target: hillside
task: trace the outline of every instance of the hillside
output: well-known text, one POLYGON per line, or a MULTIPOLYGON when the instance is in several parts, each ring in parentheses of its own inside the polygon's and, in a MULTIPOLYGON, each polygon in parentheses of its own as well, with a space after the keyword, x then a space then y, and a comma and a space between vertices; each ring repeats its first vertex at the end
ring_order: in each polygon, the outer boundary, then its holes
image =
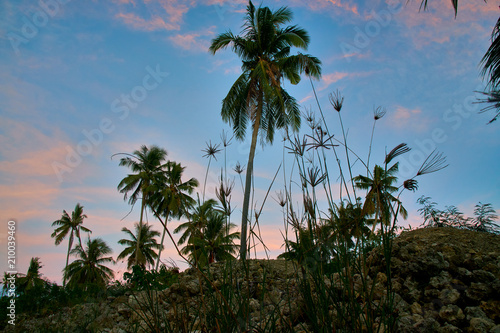
MULTIPOLYGON (((307 332, 312 330, 307 320, 305 302, 299 291, 298 275, 301 271, 290 262, 279 260, 251 260, 249 273, 250 283, 246 285, 243 277, 237 277, 238 265, 213 264, 205 274, 211 277, 212 287, 216 287, 222 294, 214 295, 207 286, 200 287, 200 276, 194 268, 180 273, 178 283, 163 291, 151 293, 126 294, 118 297, 109 297, 105 302, 98 304, 85 304, 63 309, 58 313, 38 318, 23 318, 16 326, 17 332, 121 332, 150 331, 146 326, 157 320, 158 327, 165 329, 174 324, 181 331, 190 331, 196 329, 218 331, 213 327, 201 327, 199 322, 214 323, 230 320, 232 315, 206 309, 212 301, 228 302, 233 310, 238 308, 237 300, 227 297, 228 279, 236 283, 231 287, 249 291, 250 324, 263 330, 307 332), (202 322, 200 313, 207 313, 202 322)), ((496 235, 449 228, 425 228, 403 233, 393 241, 392 286, 395 293, 395 309, 398 319, 397 332, 500 332, 500 235, 496 235)), ((376 277, 375 300, 384 298, 385 269, 383 257, 376 248, 367 258, 371 278, 376 277)), ((332 289, 337 287, 335 279, 328 282, 332 289)))

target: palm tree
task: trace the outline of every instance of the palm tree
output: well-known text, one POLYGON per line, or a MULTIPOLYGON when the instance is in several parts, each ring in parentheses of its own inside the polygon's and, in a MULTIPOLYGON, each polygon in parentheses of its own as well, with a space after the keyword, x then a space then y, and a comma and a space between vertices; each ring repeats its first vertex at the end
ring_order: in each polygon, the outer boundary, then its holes
MULTIPOLYGON (((64 209, 61 219, 54 221, 52 224, 53 227, 58 226, 55 230, 51 235, 52 238, 55 238, 55 246, 59 245, 66 237, 69 233, 69 237, 67 255, 65 269, 68 267, 69 257, 72 247, 75 235, 78 238, 80 247, 82 246, 80 234, 80 230, 86 232, 91 233, 91 230, 82 226, 84 219, 88 217, 83 213, 83 207, 78 203, 77 203, 74 210, 71 214, 71 217, 64 209)), ((65 285, 66 280, 63 278, 63 285, 65 285)))
POLYGON ((388 169, 375 164, 372 176, 372 178, 360 175, 353 178, 356 187, 368 191, 363 206, 363 213, 367 216, 374 215, 372 233, 375 233, 375 228, 379 220, 385 225, 388 226, 392 217, 394 212, 394 208, 393 204, 397 204, 398 209, 396 209, 403 218, 407 219, 407 212, 401 204, 400 200, 392 195, 399 189, 394 184, 397 180, 396 174, 398 170, 398 163, 396 163, 388 169))
MULTIPOLYGON (((162 171, 164 165, 162 164, 166 157, 167 153, 165 150, 154 145, 149 148, 143 144, 140 149, 133 152, 133 154, 125 154, 129 156, 120 159, 119 165, 129 167, 134 173, 128 175, 119 183, 118 188, 119 192, 124 194, 124 199, 126 200, 129 192, 132 192, 129 198, 129 204, 134 205, 137 201, 139 195, 142 195, 141 202, 141 210, 139 224, 142 227, 143 221, 143 214, 147 204, 150 191, 150 187, 153 181, 162 171)), ((138 249, 139 243, 137 243, 136 256, 136 263, 145 262, 145 258, 141 257, 142 252, 138 249)), ((139 233, 138 238, 142 238, 139 233)), ((140 227, 139 232, 143 229, 140 227)))
POLYGON ((128 235, 130 239, 122 239, 117 242, 121 245, 125 245, 127 247, 118 255, 117 260, 124 259, 128 257, 127 266, 128 269, 137 264, 144 269, 147 264, 154 265, 154 260, 159 256, 154 250, 161 250, 161 245, 157 243, 156 237, 160 236, 160 232, 151 229, 152 225, 143 224, 141 227, 139 223, 135 223, 135 235, 127 228, 123 226, 122 231, 128 235), (139 249, 142 253, 139 257, 145 258, 144 262, 136 263, 137 256, 135 252, 137 251, 137 244, 139 235, 140 235, 139 244, 139 249), (140 227, 142 230, 138 231, 140 227))
POLYGON ((201 247, 206 254, 206 258, 209 264, 218 261, 233 259, 239 248, 240 247, 233 242, 239 238, 241 233, 237 232, 230 233, 230 230, 237 226, 231 222, 226 224, 225 215, 218 211, 214 211, 208 220, 204 232, 204 236, 201 240, 201 247))
POLYGON ((178 241, 178 244, 181 245, 195 237, 201 237, 203 236, 202 232, 208 223, 210 216, 216 208, 217 202, 213 199, 209 199, 202 204, 199 201, 197 206, 193 209, 192 213, 188 213, 189 221, 181 224, 174 231, 174 233, 178 233, 184 231, 178 241))
POLYGON ((106 266, 107 263, 114 263, 113 257, 106 256, 113 252, 110 247, 100 238, 92 240, 89 238, 86 245, 86 250, 84 250, 82 246, 79 245, 70 252, 78 258, 75 260, 64 269, 64 279, 68 281, 68 287, 86 286, 92 284, 100 286, 106 286, 107 284, 114 276, 113 270, 106 266))
POLYGON ((27 274, 18 278, 19 291, 25 293, 37 287, 42 287, 48 285, 48 281, 43 278, 40 270, 42 267, 39 257, 33 257, 31 259, 27 274))
POLYGON ((242 60, 242 73, 233 85, 224 99, 222 105, 221 115, 223 120, 231 124, 236 138, 243 141, 249 120, 252 125, 252 138, 247 167, 244 198, 242 213, 241 240, 240 256, 242 260, 246 260, 247 248, 247 230, 254 157, 259 131, 264 142, 272 143, 275 129, 286 129, 298 130, 300 126, 300 113, 297 101, 283 89, 282 84, 285 78, 295 85, 300 82, 300 74, 304 72, 312 77, 319 78, 321 74, 320 61, 316 58, 305 54, 290 55, 291 47, 296 47, 306 50, 309 43, 309 37, 306 31, 296 26, 281 27, 292 20, 292 13, 288 8, 283 7, 274 12, 267 7, 256 8, 249 0, 242 36, 235 35, 230 31, 220 34, 213 40, 209 49, 212 54, 231 45, 233 50, 242 60))
MULTIPOLYGON (((183 182, 182 175, 185 169, 180 163, 170 161, 165 164, 163 172, 157 176, 159 176, 158 180, 154 183, 153 188, 154 194, 152 194, 150 201, 150 205, 155 215, 161 215, 166 224, 171 217, 180 218, 186 214, 191 207, 195 205, 195 201, 190 195, 199 184, 195 177, 183 182)), ((160 258, 166 232, 166 225, 164 226, 160 244, 161 246, 158 255, 155 269, 158 270, 160 258)))
POLYGON ((182 224, 173 231, 176 233, 184 231, 179 240, 177 245, 187 244, 182 248, 181 253, 190 257, 196 265, 204 266, 215 261, 220 261, 234 258, 233 256, 237 251, 239 246, 234 244, 234 240, 239 238, 239 232, 230 233, 230 229, 236 226, 231 223, 227 225, 225 219, 225 214, 216 208, 216 200, 210 199, 201 204, 199 204, 190 215, 190 221, 186 222, 182 224))

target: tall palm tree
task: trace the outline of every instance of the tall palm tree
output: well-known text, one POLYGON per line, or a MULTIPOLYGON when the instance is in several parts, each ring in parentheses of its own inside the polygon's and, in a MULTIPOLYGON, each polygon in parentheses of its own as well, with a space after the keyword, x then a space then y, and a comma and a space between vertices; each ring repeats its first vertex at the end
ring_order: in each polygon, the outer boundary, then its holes
POLYGON ((375 228, 379 221, 385 225, 389 225, 394 212, 394 204, 396 204, 400 215, 405 219, 407 218, 407 211, 401 204, 400 200, 392 195, 399 189, 394 185, 398 178, 394 175, 398 172, 398 163, 396 163, 388 169, 375 164, 372 176, 372 178, 366 176, 360 175, 353 178, 356 187, 368 191, 363 206, 363 213, 367 216, 374 215, 372 232, 375 233, 375 228))
MULTIPOLYGON (((165 164, 163 172, 159 176, 158 181, 154 182, 153 193, 151 197, 150 204, 155 214, 161 214, 166 224, 171 217, 180 218, 187 213, 190 208, 194 206, 195 201, 190 195, 199 184, 195 177, 185 181, 182 180, 182 176, 185 169, 180 163, 170 161, 165 164)), ((164 226, 160 244, 161 246, 159 250, 155 269, 158 270, 161 253, 163 247, 166 230, 164 226)))
POLYGON ((125 245, 127 247, 118 255, 117 260, 124 259, 128 257, 127 264, 128 269, 137 264, 144 268, 145 268, 147 263, 152 266, 154 265, 154 260, 159 256, 155 250, 161 250, 161 246, 157 241, 155 237, 160 236, 160 232, 151 229, 152 225, 143 224, 141 227, 139 223, 135 223, 135 234, 125 227, 121 230, 128 235, 130 239, 122 239, 117 242, 121 245, 125 245), (146 259, 142 262, 136 262, 137 257, 135 252, 137 251, 137 242, 139 242, 139 249, 142 253, 140 257, 146 259), (140 227, 142 230, 138 231, 140 227))
MULTIPOLYGON (((91 230, 82 226, 84 219, 88 217, 83 213, 83 206, 77 203, 74 210, 71 214, 71 217, 64 209, 62 217, 58 220, 54 221, 52 224, 53 227, 57 227, 51 235, 52 238, 55 238, 55 246, 59 245, 69 234, 68 248, 65 268, 69 267, 68 266, 70 252, 72 249, 72 247, 75 235, 78 238, 80 247, 82 246, 80 231, 91 233, 91 230)), ((66 280, 63 278, 63 285, 65 285, 66 280)))
MULTIPOLYGON (((165 150, 154 145, 149 148, 143 144, 140 149, 135 151, 127 156, 120 159, 119 165, 129 167, 133 173, 128 175, 119 183, 118 188, 119 192, 124 194, 124 199, 126 200, 129 192, 132 192, 129 198, 129 204, 134 205, 141 194, 141 208, 139 224, 141 227, 143 223, 143 217, 144 211, 148 203, 148 198, 150 191, 150 187, 155 179, 162 171, 167 153, 165 150)), ((136 257, 136 262, 143 262, 145 259, 141 257, 142 253, 138 248, 139 244, 137 242, 136 257)), ((138 238, 142 238, 139 233, 138 238)), ((142 230, 139 227, 139 232, 142 230)))
POLYGON ((235 35, 230 31, 220 34, 213 40, 209 49, 212 54, 231 45, 233 50, 242 60, 242 73, 232 86, 222 103, 221 115, 223 120, 231 124, 235 135, 239 140, 243 140, 249 120, 252 126, 252 138, 247 166, 244 199, 242 211, 241 241, 240 256, 242 260, 246 260, 247 248, 247 230, 254 157, 259 131, 264 142, 272 143, 275 129, 286 129, 298 130, 300 126, 300 113, 297 101, 285 91, 282 85, 285 78, 295 85, 300 82, 300 74, 304 72, 312 77, 319 78, 321 74, 320 61, 316 58, 305 54, 290 55, 291 47, 297 47, 306 50, 310 40, 306 31, 296 26, 281 27, 292 20, 292 12, 284 6, 273 12, 267 7, 255 8, 251 1, 249 2, 242 32, 243 36, 235 35))
POLYGON ((84 286, 91 284, 102 286, 105 286, 114 276, 113 270, 106 266, 107 263, 114 263, 113 257, 107 256, 112 253, 111 249, 100 237, 93 240, 89 238, 86 245, 86 249, 79 245, 70 252, 78 258, 75 260, 64 269, 64 279, 68 281, 68 286, 73 287, 80 286, 84 286))

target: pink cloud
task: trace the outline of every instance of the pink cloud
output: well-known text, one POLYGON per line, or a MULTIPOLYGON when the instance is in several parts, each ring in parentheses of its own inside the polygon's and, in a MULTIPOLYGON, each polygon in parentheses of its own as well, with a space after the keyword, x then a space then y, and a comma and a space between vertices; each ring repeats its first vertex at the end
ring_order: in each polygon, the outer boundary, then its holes
POLYGON ((402 106, 396 106, 395 112, 390 112, 387 114, 388 118, 388 123, 390 127, 395 128, 399 130, 406 130, 419 132, 423 132, 427 130, 430 124, 430 120, 424 117, 421 109, 417 108, 413 109, 406 108, 402 106))
POLYGON ((359 14, 358 11, 357 6, 355 5, 350 5, 347 1, 331 0, 324 0, 328 3, 331 3, 333 6, 341 8, 347 11, 351 12, 355 14, 359 14))
POLYGON ((338 81, 339 81, 344 78, 349 76, 349 73, 345 72, 336 72, 334 73, 326 74, 322 76, 322 80, 327 86, 338 81))
POLYGON ((141 1, 141 5, 146 8, 149 15, 145 16, 136 13, 137 2, 122 0, 118 3, 122 5, 119 12, 115 17, 131 28, 138 30, 145 31, 172 30, 180 30, 180 27, 183 21, 183 16, 189 11, 189 6, 176 0, 160 0, 156 1, 146 0, 141 1), (132 12, 124 8, 122 8, 131 3, 135 10, 132 12))
POLYGON ((185 34, 179 34, 169 37, 169 40, 176 46, 186 50, 191 50, 198 51, 207 52, 209 47, 209 42, 206 38, 204 39, 205 36, 210 36, 214 35, 213 29, 216 27, 211 27, 206 29, 202 32, 197 32, 185 34))
POLYGON ((322 84, 320 88, 318 88, 318 92, 326 89, 333 83, 335 83, 346 78, 348 79, 353 78, 360 77, 364 77, 369 75, 373 73, 367 72, 356 72, 352 73, 344 72, 333 72, 335 73, 323 74, 321 80, 322 84))
POLYGON ((421 48, 433 43, 443 44, 448 43, 456 37, 463 36, 468 36, 472 39, 480 38, 489 34, 478 22, 483 22, 486 20, 491 20, 492 28, 498 17, 498 5, 493 2, 481 3, 470 1, 459 1, 458 14, 456 18, 454 10, 449 1, 445 0, 440 1, 430 1, 426 11, 419 11, 420 1, 410 1, 394 18, 401 24, 407 27, 406 37, 412 40, 417 48, 421 48))
POLYGON ((115 16, 124 22, 127 25, 137 30, 149 31, 166 30, 179 30, 180 28, 179 24, 167 23, 161 18, 157 16, 149 19, 145 19, 132 13, 120 13, 115 16))

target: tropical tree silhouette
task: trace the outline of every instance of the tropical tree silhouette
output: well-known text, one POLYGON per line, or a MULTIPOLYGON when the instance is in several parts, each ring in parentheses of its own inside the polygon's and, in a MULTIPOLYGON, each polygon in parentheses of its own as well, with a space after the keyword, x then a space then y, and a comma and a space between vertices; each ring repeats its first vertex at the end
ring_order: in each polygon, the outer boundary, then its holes
POLYGON ((398 171, 398 163, 396 163, 389 168, 375 165, 371 178, 366 176, 360 175, 353 178, 356 187, 360 189, 367 190, 367 192, 363 206, 363 213, 367 216, 374 216, 372 230, 374 234, 376 225, 380 222, 387 226, 390 225, 391 219, 397 211, 405 220, 407 217, 407 211, 401 204, 400 200, 392 195, 399 190, 395 185, 397 178, 395 175, 398 171), (395 205, 399 208, 395 209, 395 205))
POLYGON ((240 237, 238 232, 231 233, 231 229, 236 226, 231 223, 227 224, 224 213, 216 207, 217 203, 214 199, 210 199, 195 207, 189 216, 190 220, 177 227, 174 231, 176 233, 183 232, 177 244, 180 245, 187 244, 181 249, 181 253, 188 256, 193 261, 195 265, 203 266, 214 261, 220 261, 234 258, 233 256, 240 247, 233 242, 240 237))
POLYGON ((181 236, 178 241, 178 245, 181 245, 185 243, 191 241, 196 237, 203 238, 203 231, 207 224, 208 224, 208 220, 215 209, 216 209, 217 203, 214 199, 209 199, 201 204, 200 202, 193 208, 191 213, 188 214, 189 221, 183 223, 178 226, 174 231, 174 233, 178 233, 183 232, 181 236))
MULTIPOLYGON (((124 199, 127 199, 129 192, 132 192, 129 198, 129 204, 134 205, 141 194, 141 210, 139 224, 141 227, 143 223, 143 215, 148 202, 148 198, 151 191, 150 187, 154 181, 162 172, 167 154, 165 150, 154 145, 149 148, 143 144, 140 149, 135 151, 131 154, 121 153, 129 156, 121 158, 119 165, 129 167, 133 173, 128 175, 119 183, 118 188, 119 192, 124 194, 124 199)), ((141 257, 142 253, 138 248, 139 244, 137 242, 136 257, 136 263, 145 262, 145 258, 141 257)), ((138 238, 142 238, 139 233, 138 238)), ((139 232, 143 229, 140 227, 139 232)))
POLYGON ((226 220, 224 214, 218 211, 213 211, 208 220, 203 234, 203 238, 196 239, 195 243, 199 243, 200 246, 206 259, 209 264, 218 261, 233 259, 239 248, 240 247, 233 242, 241 237, 240 236, 239 232, 230 232, 236 225, 232 223, 226 224, 226 220))
POLYGON ((39 256, 31 258, 29 267, 26 275, 18 277, 17 284, 18 282, 18 290, 22 293, 26 293, 33 289, 40 287, 44 287, 49 284, 47 280, 42 277, 40 270, 42 267, 39 256))
MULTIPOLYGON (((68 246, 65 269, 68 266, 70 252, 72 249, 75 235, 78 238, 80 247, 82 246, 80 231, 91 233, 91 230, 82 226, 84 219, 88 217, 83 213, 83 207, 78 203, 77 203, 74 210, 71 214, 71 217, 64 209, 62 217, 58 220, 54 221, 52 224, 53 227, 57 227, 51 235, 52 238, 55 238, 55 246, 59 245, 69 234, 68 246)), ((63 279, 63 284, 64 286, 67 280, 63 279)))
POLYGON ((251 122, 252 130, 252 138, 246 172, 244 199, 242 211, 241 241, 240 258, 245 261, 247 252, 247 230, 254 157, 259 132, 263 141, 273 143, 275 129, 286 129, 298 130, 300 126, 300 113, 297 101, 284 90, 282 84, 285 78, 295 85, 300 82, 300 74, 304 72, 312 77, 319 78, 321 74, 320 62, 317 58, 304 54, 290 55, 291 47, 297 47, 306 50, 310 40, 306 31, 296 26, 282 26, 292 20, 292 12, 284 6, 273 12, 267 7, 261 7, 257 8, 249 1, 243 27, 242 36, 235 35, 230 31, 220 34, 213 40, 209 49, 212 54, 229 46, 242 59, 242 73, 230 89, 222 104, 221 116, 224 121, 232 125, 235 136, 240 140, 244 139, 248 123, 251 122))
POLYGON ((113 257, 107 256, 112 253, 111 249, 100 237, 93 240, 89 238, 86 244, 86 249, 79 245, 70 252, 78 258, 75 260, 64 269, 64 279, 68 281, 68 287, 84 287, 85 290, 90 284, 104 287, 114 277, 114 271, 105 265, 109 263, 114 263, 113 257))
MULTIPOLYGON (((185 169, 180 163, 169 161, 165 165, 162 173, 158 175, 157 179, 153 184, 153 194, 151 195, 150 204, 155 214, 160 214, 164 219, 166 224, 171 217, 180 218, 187 213, 190 208, 194 206, 195 201, 190 195, 199 184, 195 177, 185 181, 182 180, 182 176, 185 169)), ((155 269, 158 270, 160 261, 161 252, 163 247, 166 230, 164 226, 160 244, 161 246, 159 250, 155 269)))
POLYGON ((155 250, 161 250, 161 246, 157 241, 155 237, 160 236, 160 232, 151 229, 152 225, 143 224, 141 227, 139 223, 135 223, 135 234, 127 228, 123 226, 122 231, 126 233, 129 237, 129 239, 122 239, 118 241, 119 244, 127 247, 118 255, 117 260, 128 258, 127 263, 127 268, 131 269, 133 265, 138 265, 145 269, 147 264, 154 266, 154 260, 159 256, 155 250), (136 262, 137 257, 136 253, 138 247, 142 254, 138 257, 144 258, 144 262, 136 262), (139 246, 137 246, 138 238, 139 240, 139 246), (142 230, 138 231, 140 227, 142 230))

